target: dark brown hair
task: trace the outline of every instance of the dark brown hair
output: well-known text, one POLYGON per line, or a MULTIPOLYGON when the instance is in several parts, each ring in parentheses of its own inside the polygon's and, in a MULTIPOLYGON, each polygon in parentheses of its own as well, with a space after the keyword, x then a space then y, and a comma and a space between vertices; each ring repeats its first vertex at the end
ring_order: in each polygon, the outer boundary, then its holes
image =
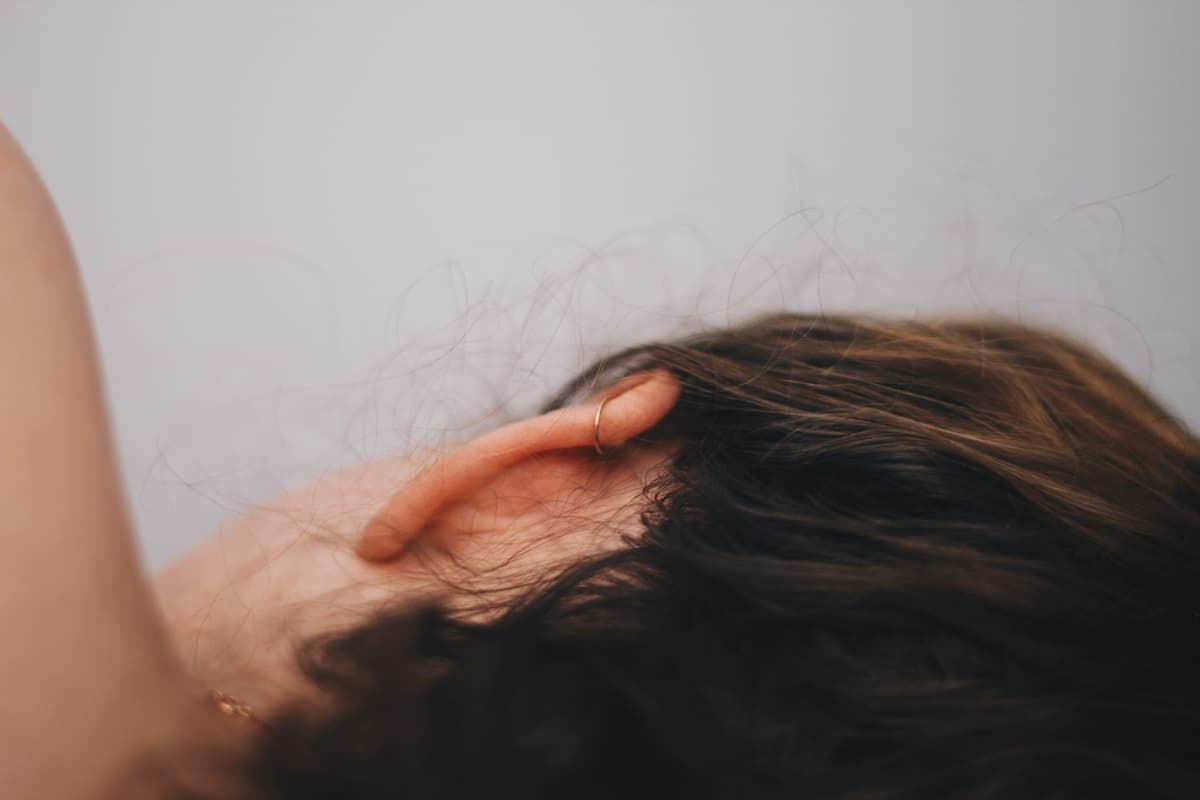
POLYGON ((667 478, 647 488, 643 531, 622 550, 579 563, 486 622, 469 622, 437 607, 401 609, 305 651, 306 671, 336 699, 336 712, 314 719, 297 710, 279 718, 243 769, 252 797, 377 799, 590 798, 995 798, 1200 797, 1200 446, 1185 428, 1104 357, 1062 337, 1002 320, 920 322, 825 316, 777 315, 679 341, 636 347, 599 361, 550 404, 648 365, 667 368, 683 382, 681 401, 652 435, 676 448, 667 478))

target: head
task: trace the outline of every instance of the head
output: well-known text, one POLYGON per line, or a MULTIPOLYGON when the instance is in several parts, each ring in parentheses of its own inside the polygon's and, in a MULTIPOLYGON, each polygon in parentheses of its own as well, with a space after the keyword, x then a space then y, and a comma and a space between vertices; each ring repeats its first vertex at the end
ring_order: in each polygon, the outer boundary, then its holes
POLYGON ((480 446, 414 499, 413 481, 388 496, 385 528, 414 530, 405 547, 428 553, 442 591, 401 594, 373 561, 348 561, 379 603, 299 650, 300 673, 315 699, 284 703, 236 765, 249 796, 266 798, 703 797, 1188 797, 1200 790, 1200 488, 1200 449, 1195 438, 1104 357, 1062 337, 1002 321, 906 322, 779 314, 679 341, 640 346, 602 359, 550 401, 540 419, 575 420, 574 432, 494 469, 473 462, 493 451, 480 446), (626 389, 668 375, 628 401, 623 444, 598 460, 576 441, 604 390, 626 389), (472 531, 517 532, 486 548, 472 531), (445 476, 473 469, 480 479, 456 486, 445 476))

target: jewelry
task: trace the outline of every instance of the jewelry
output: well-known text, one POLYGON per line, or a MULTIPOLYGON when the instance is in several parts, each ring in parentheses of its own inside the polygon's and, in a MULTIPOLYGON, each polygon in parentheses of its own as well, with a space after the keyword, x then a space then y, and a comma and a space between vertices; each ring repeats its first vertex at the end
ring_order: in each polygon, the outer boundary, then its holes
POLYGON ((259 723, 260 721, 253 711, 251 707, 216 689, 212 689, 208 692, 210 698, 220 712, 228 716, 238 717, 259 723))
POLYGON ((601 445, 600 440, 600 423, 602 411, 608 398, 606 397, 600 401, 595 413, 593 429, 594 448, 597 454, 604 455, 604 450, 601 445))

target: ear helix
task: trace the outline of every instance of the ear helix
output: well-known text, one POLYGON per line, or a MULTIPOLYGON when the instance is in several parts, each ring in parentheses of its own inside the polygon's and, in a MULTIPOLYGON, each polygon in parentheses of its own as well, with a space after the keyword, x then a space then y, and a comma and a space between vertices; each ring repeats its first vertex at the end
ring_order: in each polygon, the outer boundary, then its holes
POLYGON ((508 425, 453 450, 411 478, 368 523, 355 549, 366 560, 379 561, 394 558, 439 509, 486 483, 513 464, 538 453, 591 446, 600 456, 655 425, 671 409, 679 395, 678 379, 661 369, 629 376, 608 389, 592 411, 591 403, 557 409, 540 416, 508 425))

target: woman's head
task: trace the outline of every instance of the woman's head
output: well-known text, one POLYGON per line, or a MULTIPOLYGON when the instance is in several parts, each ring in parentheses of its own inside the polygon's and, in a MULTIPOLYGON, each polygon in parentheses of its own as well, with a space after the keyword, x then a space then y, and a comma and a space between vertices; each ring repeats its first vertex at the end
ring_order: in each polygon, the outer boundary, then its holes
POLYGON ((599 361, 548 405, 549 412, 630 374, 658 368, 678 379, 679 397, 667 414, 626 449, 665 454, 666 468, 647 473, 636 526, 620 532, 620 545, 583 553, 487 615, 466 616, 435 604, 407 605, 304 650, 305 672, 332 699, 331 711, 281 713, 246 764, 247 783, 262 797, 795 797, 1194 796, 1200 787, 1200 609, 1200 446, 1184 428, 1102 356, 1054 335, 1001 321, 901 322, 856 318, 779 315, 678 341, 637 347, 599 361))
POLYGON ((603 396, 513 422, 446 451, 406 454, 330 473, 242 516, 156 578, 156 588, 172 634, 194 680, 251 702, 260 714, 267 714, 309 688, 295 668, 294 648, 306 639, 355 626, 396 603, 438 600, 476 618, 491 616, 510 597, 567 565, 622 546, 622 537, 636 534, 644 487, 664 468, 670 449, 646 445, 620 446, 657 425, 679 397, 679 381, 664 369, 634 374, 602 389, 603 396))

